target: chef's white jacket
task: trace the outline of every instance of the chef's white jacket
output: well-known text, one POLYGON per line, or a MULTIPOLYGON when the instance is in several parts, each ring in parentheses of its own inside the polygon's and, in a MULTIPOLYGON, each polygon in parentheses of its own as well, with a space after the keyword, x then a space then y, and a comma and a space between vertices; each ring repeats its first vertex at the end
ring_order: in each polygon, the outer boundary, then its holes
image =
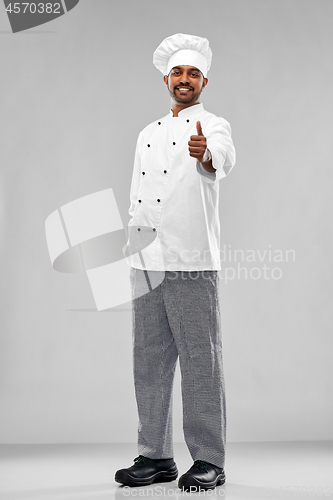
POLYGON ((235 165, 235 151, 231 136, 230 124, 224 119, 206 111, 201 103, 184 109, 174 118, 172 112, 144 128, 139 135, 136 147, 133 173, 130 192, 130 204, 129 239, 126 247, 130 254, 127 258, 127 263, 134 268, 161 271, 173 271, 220 270, 219 180, 227 175, 235 165), (207 148, 211 151, 213 167, 217 170, 212 173, 207 172, 197 160, 189 155, 188 144, 191 135, 197 135, 196 124, 197 120, 201 122, 203 133, 207 140, 207 148))

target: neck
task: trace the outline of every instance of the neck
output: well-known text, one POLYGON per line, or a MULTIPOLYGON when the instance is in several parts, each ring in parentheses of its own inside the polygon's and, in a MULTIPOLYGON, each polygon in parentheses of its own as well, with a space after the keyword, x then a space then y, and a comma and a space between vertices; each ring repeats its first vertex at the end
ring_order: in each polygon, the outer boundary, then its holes
POLYGON ((180 104, 172 100, 171 101, 171 108, 173 113, 173 117, 178 117, 178 113, 184 109, 199 104, 200 102, 198 101, 194 103, 188 104, 180 104))

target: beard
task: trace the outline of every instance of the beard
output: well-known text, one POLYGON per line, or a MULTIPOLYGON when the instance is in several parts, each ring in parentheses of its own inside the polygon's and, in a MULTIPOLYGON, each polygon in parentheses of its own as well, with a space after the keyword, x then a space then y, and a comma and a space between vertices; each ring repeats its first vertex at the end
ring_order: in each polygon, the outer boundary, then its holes
POLYGON ((177 96, 174 90, 170 89, 169 84, 168 86, 168 90, 171 98, 176 102, 182 104, 191 104, 192 102, 196 102, 199 98, 201 94, 203 87, 203 85, 201 88, 199 92, 195 93, 191 89, 188 96, 177 96))

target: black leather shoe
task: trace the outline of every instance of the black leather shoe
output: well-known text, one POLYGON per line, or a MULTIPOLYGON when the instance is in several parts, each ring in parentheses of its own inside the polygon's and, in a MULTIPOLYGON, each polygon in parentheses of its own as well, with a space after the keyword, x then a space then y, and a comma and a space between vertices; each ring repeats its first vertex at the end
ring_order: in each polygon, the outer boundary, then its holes
POLYGON ((179 478, 178 487, 181 489, 193 491, 193 492, 201 490, 214 489, 217 485, 221 485, 225 483, 226 477, 223 469, 204 461, 196 460, 190 469, 184 474, 179 478))
POLYGON ((172 458, 168 459, 152 459, 140 455, 134 459, 134 465, 126 469, 121 469, 116 472, 115 477, 115 481, 123 484, 127 486, 143 486, 151 484, 155 482, 167 482, 175 480, 178 476, 178 472, 176 464, 172 458))

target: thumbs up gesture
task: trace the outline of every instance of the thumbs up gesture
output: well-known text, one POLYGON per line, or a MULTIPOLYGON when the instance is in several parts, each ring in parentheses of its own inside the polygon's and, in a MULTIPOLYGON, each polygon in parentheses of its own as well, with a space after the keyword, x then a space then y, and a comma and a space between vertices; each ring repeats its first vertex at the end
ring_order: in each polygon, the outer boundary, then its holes
POLYGON ((190 137, 190 141, 188 143, 190 156, 196 158, 199 163, 202 163, 203 159, 207 146, 206 142, 206 138, 203 134, 201 125, 200 121, 197 121, 196 125, 197 131, 197 135, 194 135, 190 137))

